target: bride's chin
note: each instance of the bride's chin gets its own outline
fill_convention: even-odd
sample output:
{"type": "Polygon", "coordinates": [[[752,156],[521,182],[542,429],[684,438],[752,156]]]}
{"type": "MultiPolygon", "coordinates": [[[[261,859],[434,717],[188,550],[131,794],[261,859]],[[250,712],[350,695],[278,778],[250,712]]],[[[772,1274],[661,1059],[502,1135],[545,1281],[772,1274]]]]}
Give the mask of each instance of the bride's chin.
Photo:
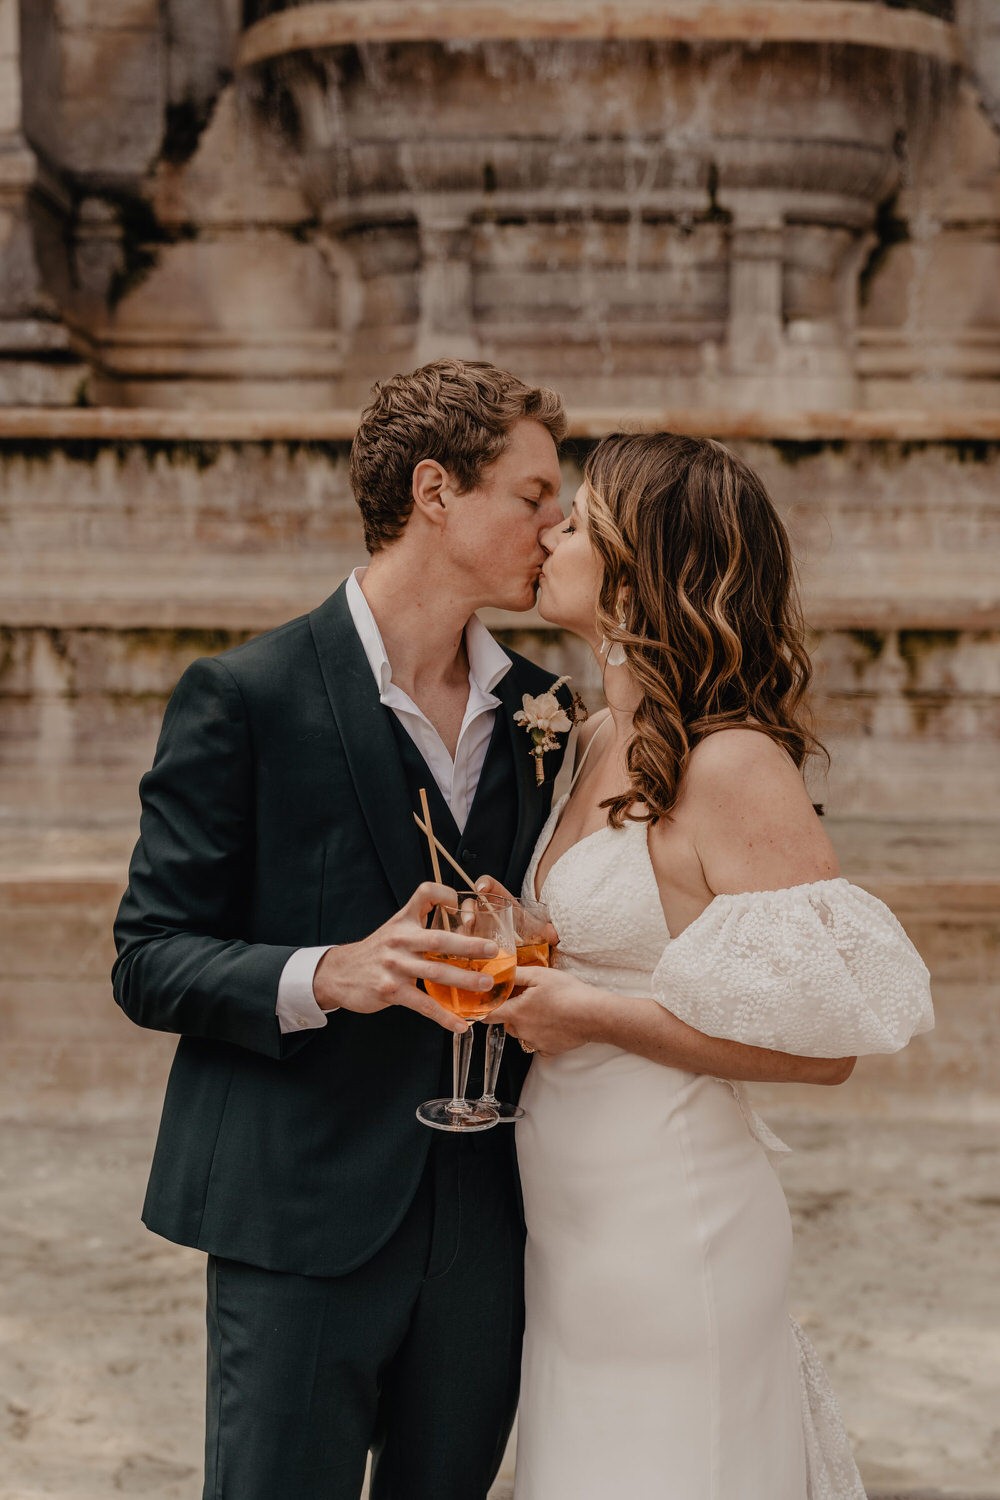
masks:
{"type": "Polygon", "coordinates": [[[552,624],[559,625],[563,623],[559,618],[557,611],[554,611],[545,599],[545,591],[539,588],[536,598],[536,609],[541,618],[552,624]]]}

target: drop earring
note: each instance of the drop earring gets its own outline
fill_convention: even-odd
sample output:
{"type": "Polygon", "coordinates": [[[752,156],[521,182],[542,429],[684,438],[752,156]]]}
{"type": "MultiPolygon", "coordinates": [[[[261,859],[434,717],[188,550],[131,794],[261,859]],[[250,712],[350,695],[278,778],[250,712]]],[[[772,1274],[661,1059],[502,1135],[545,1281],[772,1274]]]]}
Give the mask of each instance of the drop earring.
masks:
{"type": "MultiPolygon", "coordinates": [[[[612,667],[619,667],[625,664],[627,659],[624,647],[619,641],[611,645],[604,637],[601,648],[602,653],[606,653],[606,665],[612,667]]],[[[626,623],[624,614],[620,614],[616,622],[620,628],[624,628],[626,623]]]]}

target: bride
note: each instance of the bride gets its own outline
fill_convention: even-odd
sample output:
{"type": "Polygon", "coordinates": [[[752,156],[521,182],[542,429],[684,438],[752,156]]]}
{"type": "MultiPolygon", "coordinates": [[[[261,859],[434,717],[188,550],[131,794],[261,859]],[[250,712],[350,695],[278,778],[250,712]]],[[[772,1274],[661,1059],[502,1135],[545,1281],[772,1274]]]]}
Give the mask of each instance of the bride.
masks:
{"type": "Polygon", "coordinates": [[[843,1082],[857,1054],[895,1051],[933,1024],[927,970],[887,907],[843,879],[800,771],[814,744],[801,715],[809,676],[786,533],[757,475],[717,442],[666,434],[609,436],[594,449],[567,522],[547,534],[538,605],[542,617],[585,638],[603,663],[609,710],[586,725],[572,791],[555,805],[525,878],[524,897],[546,901],[561,940],[554,969],[519,969],[522,992],[494,1014],[535,1058],[525,1086],[517,1143],[526,1219],[526,1319],[515,1500],[745,1500],[863,1500],[864,1493],[832,1392],[810,1345],[785,1310],[791,1243],[788,1207],[768,1155],[785,1149],[750,1108],[740,1085],[706,1074],[704,1060],[731,1080],[782,1076],[781,1055],[829,1059],[820,1081],[843,1082]]]}

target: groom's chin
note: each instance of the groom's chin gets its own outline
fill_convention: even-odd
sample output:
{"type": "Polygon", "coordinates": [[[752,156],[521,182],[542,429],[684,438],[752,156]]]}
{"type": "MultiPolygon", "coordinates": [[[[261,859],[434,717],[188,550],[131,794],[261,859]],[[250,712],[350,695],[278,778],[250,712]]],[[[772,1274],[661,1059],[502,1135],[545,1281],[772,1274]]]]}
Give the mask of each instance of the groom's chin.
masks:
{"type": "Polygon", "coordinates": [[[493,607],[519,613],[530,611],[536,604],[536,584],[532,581],[525,584],[519,592],[512,588],[508,596],[501,601],[495,601],[493,607]]]}

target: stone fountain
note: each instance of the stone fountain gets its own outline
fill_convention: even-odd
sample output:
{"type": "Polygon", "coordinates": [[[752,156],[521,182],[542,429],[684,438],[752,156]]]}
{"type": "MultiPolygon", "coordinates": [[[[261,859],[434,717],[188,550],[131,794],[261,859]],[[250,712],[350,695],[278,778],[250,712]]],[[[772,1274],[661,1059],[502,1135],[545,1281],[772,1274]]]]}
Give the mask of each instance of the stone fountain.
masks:
{"type": "Polygon", "coordinates": [[[962,73],[962,38],[945,0],[886,5],[875,0],[473,1],[343,0],[295,5],[169,0],[163,23],[152,0],[114,0],[98,28],[84,0],[48,0],[25,8],[18,71],[9,95],[7,178],[15,234],[8,241],[7,399],[80,399],[115,405],[355,408],[374,375],[445,349],[490,357],[559,383],[576,409],[610,406],[831,410],[954,402],[990,405],[1000,372],[1000,312],[973,291],[998,272],[993,164],[968,160],[981,150],[962,73]],[[105,109],[93,112],[99,56],[109,59],[105,109]],[[946,319],[935,310],[943,277],[952,290],[946,319]]]}
{"type": "Polygon", "coordinates": [[[342,389],[352,404],[387,362],[418,361],[448,347],[545,374],[577,405],[851,408],[863,402],[857,357],[861,273],[873,253],[879,209],[916,173],[955,103],[957,38],[940,20],[868,5],[838,8],[822,4],[610,5],[599,1],[455,5],[331,4],[287,8],[258,21],[242,39],[239,58],[301,154],[304,187],[320,224],[337,246],[347,318],[342,389]]]}
{"type": "MultiPolygon", "coordinates": [[[[793,531],[820,668],[817,714],[835,761],[824,795],[848,871],[896,902],[935,965],[945,1004],[933,1047],[914,1048],[903,1066],[859,1070],[851,1096],[914,1098],[961,1085],[995,1097],[986,1051],[1000,875],[1000,580],[997,573],[1000,396],[1000,25],[988,5],[866,0],[469,0],[351,0],[293,5],[195,0],[0,0],[0,439],[3,619],[0,833],[5,841],[0,919],[10,933],[60,931],[47,977],[30,969],[3,996],[17,1029],[41,984],[51,1029],[18,1031],[22,1076],[40,1096],[95,1083],[127,1091],[136,1081],[136,1038],[107,1012],[107,925],[134,825],[136,779],[149,758],[165,696],[188,660],[309,608],[360,558],[344,460],[355,413],[373,378],[446,350],[493,359],[565,391],[574,421],[569,481],[588,441],[626,417],[710,433],[736,444],[764,474],[793,531]]],[[[600,696],[585,659],[533,619],[493,623],[600,696]]],[[[164,1057],[151,1037],[148,1067],[158,1078],[164,1057]]]]}
{"type": "MultiPolygon", "coordinates": [[[[916,1481],[899,1444],[903,1429],[924,1458],[946,1427],[963,1474],[982,1470],[990,1386],[978,1344],[979,1405],[968,1402],[968,1326],[955,1300],[926,1316],[927,1268],[955,1264],[943,1236],[925,1264],[927,1236],[996,1212],[975,1121],[996,1119],[1000,838],[1000,5],[988,0],[349,0],[0,0],[0,952],[0,1024],[8,1073],[5,1115],[55,1121],[44,1162],[16,1205],[62,1196],[53,1161],[68,1162],[66,1120],[105,1193],[110,1114],[128,1135],[148,1136],[173,1041],[132,1029],[109,999],[110,927],[134,833],[137,779],[148,764],[167,695],[186,664],[311,608],[362,558],[345,465],[356,412],[372,379],[444,351],[493,359],[564,390],[571,410],[567,489],[591,440],[626,418],[720,437],[762,472],[794,538],[818,668],[816,713],[834,768],[815,783],[846,873],[893,905],[933,969],[939,1026],[897,1059],[867,1060],[844,1090],[799,1096],[809,1149],[792,1166],[793,1205],[824,1249],[807,1273],[845,1323],[825,1245],[847,1253],[868,1191],[896,1297],[878,1309],[896,1344],[879,1368],[906,1420],[872,1419],[868,1338],[851,1321],[839,1364],[855,1414],[875,1482],[916,1481]],[[891,1236],[893,1196],[906,1198],[918,1248],[891,1236]],[[826,1142],[843,1141],[844,1192],[829,1192],[826,1142]],[[947,1130],[966,1132],[976,1156],[948,1157],[947,1130]],[[955,1367],[925,1341],[946,1323],[955,1367]],[[898,1117],[872,1133],[873,1113],[898,1117]]],[[[93,1478],[100,1422],[80,1428],[76,1369],[60,1352],[55,1384],[41,1378],[36,1443],[93,1478]],[[71,1426],[51,1416],[60,1381],[70,1387],[71,1426]]],[[[593,706],[601,693],[586,655],[534,617],[491,619],[509,643],[573,677],[593,706]]],[[[194,1403],[176,1401],[176,1442],[141,1420],[141,1442],[197,1463],[194,1403]]],[[[176,1473],[145,1453],[106,1483],[150,1487],[176,1473]]],[[[123,1362],[99,1393],[128,1427],[133,1364],[123,1362]]],[[[86,1281],[61,1280],[64,1304],[95,1286],[90,1247],[62,1248],[86,1281]]],[[[873,1307],[871,1261],[859,1261],[855,1305],[873,1307]]],[[[950,1460],[926,1460],[923,1482],[959,1483],[950,1460]]],[[[153,1260],[150,1309],[175,1285],[153,1260]]],[[[184,1349],[169,1337],[168,1395],[184,1349]]],[[[15,1350],[37,1349],[43,1317],[15,1350]]],[[[16,1431],[29,1410],[9,1402],[16,1431]]]]}

